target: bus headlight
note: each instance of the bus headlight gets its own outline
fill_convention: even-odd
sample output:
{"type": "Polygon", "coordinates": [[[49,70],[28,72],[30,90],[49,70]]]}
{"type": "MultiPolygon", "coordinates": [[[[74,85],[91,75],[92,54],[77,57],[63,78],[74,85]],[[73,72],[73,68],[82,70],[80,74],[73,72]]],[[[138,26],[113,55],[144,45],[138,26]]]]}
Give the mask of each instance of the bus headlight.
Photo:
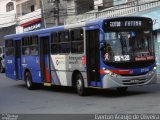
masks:
{"type": "Polygon", "coordinates": [[[156,65],[154,68],[153,66],[153,70],[157,70],[157,69],[156,65]]]}
{"type": "Polygon", "coordinates": [[[112,72],[109,70],[104,70],[104,73],[109,74],[112,72]]]}
{"type": "Polygon", "coordinates": [[[105,73],[111,76],[112,77],[117,77],[118,75],[117,74],[112,72],[109,70],[104,70],[104,74],[105,73]]]}
{"type": "Polygon", "coordinates": [[[113,77],[117,77],[118,75],[114,73],[111,73],[110,76],[113,77]]]}

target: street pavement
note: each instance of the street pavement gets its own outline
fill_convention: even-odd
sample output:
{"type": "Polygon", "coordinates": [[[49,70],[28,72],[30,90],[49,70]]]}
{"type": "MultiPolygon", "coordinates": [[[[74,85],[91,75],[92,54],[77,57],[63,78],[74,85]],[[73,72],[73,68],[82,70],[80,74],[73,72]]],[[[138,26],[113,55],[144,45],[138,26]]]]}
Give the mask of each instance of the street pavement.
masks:
{"type": "MultiPolygon", "coordinates": [[[[24,84],[24,81],[14,81],[6,77],[5,78],[5,74],[0,74],[0,113],[7,113],[30,114],[84,114],[107,113],[144,113],[160,113],[160,84],[158,84],[143,86],[132,87],[128,89],[128,91],[124,94],[120,94],[115,90],[101,90],[91,89],[89,90],[90,94],[88,96],[82,97],[78,96],[73,88],[67,87],[39,87],[35,90],[27,90],[24,84]]],[[[157,78],[160,79],[160,77],[157,78]]]]}

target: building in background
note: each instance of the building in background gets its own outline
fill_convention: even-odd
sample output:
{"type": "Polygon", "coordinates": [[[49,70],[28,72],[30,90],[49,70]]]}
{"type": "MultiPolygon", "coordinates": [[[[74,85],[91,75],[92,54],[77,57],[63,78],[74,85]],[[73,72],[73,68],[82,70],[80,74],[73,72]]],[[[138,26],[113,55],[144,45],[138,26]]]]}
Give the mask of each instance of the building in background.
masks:
{"type": "Polygon", "coordinates": [[[42,28],[41,7],[40,0],[14,0],[16,1],[17,21],[16,33],[28,32],[29,31],[37,30],[42,28]]]}
{"type": "Polygon", "coordinates": [[[97,10],[102,10],[106,8],[113,7],[114,3],[114,1],[112,0],[94,0],[94,9],[97,10]]]}
{"type": "Polygon", "coordinates": [[[142,0],[135,0],[137,1],[133,0],[114,0],[113,3],[114,6],[123,4],[132,2],[133,1],[137,2],[142,0]]]}
{"type": "Polygon", "coordinates": [[[67,1],[65,0],[41,0],[42,10],[42,15],[45,29],[46,28],[47,28],[59,25],[63,25],[64,23],[64,19],[66,18],[67,14],[67,1]]]}
{"type": "Polygon", "coordinates": [[[94,10],[94,0],[67,0],[67,11],[70,16],[70,14],[73,15],[77,15],[82,14],[86,12],[88,12],[94,10]]]}
{"type": "Polygon", "coordinates": [[[15,33],[16,21],[16,10],[15,1],[11,0],[0,0],[0,6],[1,4],[0,9],[0,46],[3,45],[4,45],[4,41],[3,37],[6,35],[10,34],[14,34],[15,33]]]}
{"type": "Polygon", "coordinates": [[[69,16],[73,16],[85,13],[86,12],[90,11],[94,9],[94,0],[41,0],[42,8],[43,15],[42,13],[44,25],[46,28],[64,24],[64,20],[69,16]]]}

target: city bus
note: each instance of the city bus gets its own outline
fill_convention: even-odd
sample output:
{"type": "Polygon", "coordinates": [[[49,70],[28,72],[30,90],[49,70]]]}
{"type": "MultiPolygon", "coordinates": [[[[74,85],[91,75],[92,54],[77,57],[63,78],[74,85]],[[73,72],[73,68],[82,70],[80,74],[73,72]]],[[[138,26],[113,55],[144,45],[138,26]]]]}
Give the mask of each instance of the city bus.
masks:
{"type": "Polygon", "coordinates": [[[76,88],[78,94],[82,96],[86,94],[86,88],[99,88],[104,89],[115,88],[121,92],[125,92],[128,87],[139,86],[156,83],[156,67],[154,49],[154,42],[152,32],[153,26],[152,19],[144,17],[130,16],[126,17],[120,17],[101,19],[92,20],[79,23],[49,28],[17,34],[9,35],[5,36],[5,54],[6,76],[14,80],[24,80],[27,88],[32,90],[36,84],[42,84],[45,86],[59,85],[57,86],[72,86],[76,88]]]}

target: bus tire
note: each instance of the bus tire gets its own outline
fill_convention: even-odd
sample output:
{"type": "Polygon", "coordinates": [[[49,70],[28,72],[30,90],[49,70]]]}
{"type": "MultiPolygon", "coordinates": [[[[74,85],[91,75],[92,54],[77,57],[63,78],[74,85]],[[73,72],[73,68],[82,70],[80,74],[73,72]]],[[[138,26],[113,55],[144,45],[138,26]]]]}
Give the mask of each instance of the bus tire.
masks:
{"type": "Polygon", "coordinates": [[[24,78],[25,80],[26,87],[30,90],[32,90],[34,87],[34,85],[32,81],[32,76],[30,72],[28,70],[25,74],[24,78]]]}
{"type": "Polygon", "coordinates": [[[87,94],[85,94],[86,90],[85,92],[84,81],[82,76],[79,72],[76,76],[76,87],[78,95],[83,96],[87,94]]]}
{"type": "Polygon", "coordinates": [[[118,87],[117,90],[119,93],[125,93],[127,91],[128,87],[118,87]]]}
{"type": "Polygon", "coordinates": [[[0,60],[0,73],[3,73],[4,72],[4,68],[0,60]]]}

